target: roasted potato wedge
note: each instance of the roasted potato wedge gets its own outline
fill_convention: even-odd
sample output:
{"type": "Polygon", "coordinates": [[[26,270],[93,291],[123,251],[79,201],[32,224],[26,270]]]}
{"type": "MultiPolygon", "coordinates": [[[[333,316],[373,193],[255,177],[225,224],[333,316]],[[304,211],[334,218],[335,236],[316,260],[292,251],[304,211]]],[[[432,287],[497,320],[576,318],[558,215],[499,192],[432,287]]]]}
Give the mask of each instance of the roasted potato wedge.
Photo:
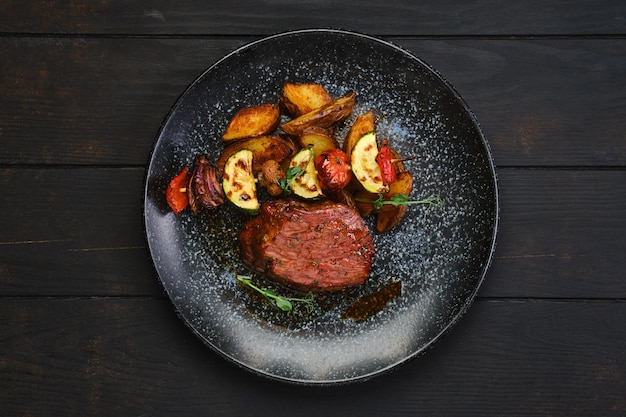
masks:
{"type": "Polygon", "coordinates": [[[344,96],[332,101],[315,110],[304,114],[281,125],[281,129],[286,133],[290,135],[297,136],[301,135],[305,129],[314,126],[327,128],[338,122],[342,121],[350,115],[354,106],[356,98],[356,93],[352,92],[344,96]]]}
{"type": "Polygon", "coordinates": [[[225,131],[222,136],[223,142],[230,142],[242,139],[267,135],[274,131],[280,122],[280,106],[277,104],[261,104],[261,105],[243,108],[236,113],[230,121],[225,131]]]}
{"type": "Polygon", "coordinates": [[[400,155],[395,149],[391,148],[391,152],[393,160],[393,165],[397,174],[406,171],[405,164],[404,166],[403,160],[400,155]]]}
{"type": "MultiPolygon", "coordinates": [[[[407,208],[405,205],[399,206],[387,205],[383,205],[381,209],[377,211],[376,226],[376,230],[381,233],[389,231],[395,227],[405,215],[407,208]]],[[[389,200],[393,195],[401,194],[410,195],[413,185],[413,179],[412,174],[408,171],[403,171],[398,173],[395,181],[390,184],[390,191],[384,195],[385,200],[389,200]]]]}
{"type": "Polygon", "coordinates": [[[285,160],[289,160],[295,153],[295,148],[292,142],[277,135],[264,136],[237,141],[226,147],[222,152],[216,163],[219,172],[222,173],[227,160],[235,153],[243,149],[251,150],[253,154],[252,170],[255,175],[260,171],[264,163],[269,160],[274,160],[278,162],[285,160]]]}
{"type": "Polygon", "coordinates": [[[332,96],[321,85],[313,83],[297,84],[288,82],[283,85],[283,89],[280,101],[287,113],[294,117],[298,117],[302,115],[310,112],[319,108],[333,100],[332,96]]]}
{"type": "Polygon", "coordinates": [[[400,221],[404,216],[407,210],[407,206],[398,206],[393,208],[393,210],[386,211],[377,213],[376,224],[376,228],[377,232],[382,233],[389,231],[398,225],[400,221]]]}
{"type": "Polygon", "coordinates": [[[333,133],[334,131],[332,126],[330,127],[310,126],[312,127],[305,128],[302,133],[304,134],[307,133],[312,133],[333,137],[333,133]]]}
{"type": "Polygon", "coordinates": [[[326,133],[324,129],[308,128],[297,138],[301,147],[311,146],[314,152],[314,158],[316,158],[323,152],[329,149],[339,148],[339,145],[336,139],[326,133]]]}
{"type": "Polygon", "coordinates": [[[378,194],[369,192],[362,188],[361,188],[354,192],[353,197],[355,204],[356,209],[357,209],[362,217],[366,217],[374,212],[374,207],[372,203],[363,202],[358,200],[374,201],[378,198],[378,194]]]}
{"type": "Polygon", "coordinates": [[[349,157],[350,156],[355,143],[365,134],[371,131],[374,131],[376,126],[374,112],[370,110],[358,116],[352,125],[344,141],[343,145],[343,149],[349,157]]]}

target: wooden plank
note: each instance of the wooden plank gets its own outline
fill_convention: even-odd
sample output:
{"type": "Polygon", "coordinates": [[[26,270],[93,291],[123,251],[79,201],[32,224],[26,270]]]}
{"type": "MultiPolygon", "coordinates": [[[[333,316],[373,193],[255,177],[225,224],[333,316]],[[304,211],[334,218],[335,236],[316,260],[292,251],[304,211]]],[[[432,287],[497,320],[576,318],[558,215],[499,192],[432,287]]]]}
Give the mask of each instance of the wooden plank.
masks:
{"type": "MultiPolygon", "coordinates": [[[[160,126],[171,107],[189,84],[216,60],[251,38],[221,39],[164,39],[36,38],[0,38],[0,69],[5,76],[0,79],[0,123],[3,145],[0,149],[0,164],[68,164],[145,165],[160,126]]],[[[486,40],[411,40],[390,38],[432,65],[454,85],[476,114],[490,143],[498,166],[626,166],[626,55],[626,39],[486,40]]]]}
{"type": "MultiPolygon", "coordinates": [[[[626,56],[622,52],[626,46],[610,40],[588,41],[549,40],[545,41],[460,41],[447,45],[456,59],[452,60],[438,51],[428,50],[423,57],[447,78],[463,96],[477,116],[494,152],[496,164],[508,166],[603,166],[623,166],[626,160],[626,85],[619,80],[626,79],[626,56]]],[[[421,56],[421,43],[410,43],[410,50],[421,56]]]]}
{"type": "Polygon", "coordinates": [[[0,163],[35,164],[118,164],[143,165],[147,163],[152,145],[170,108],[190,83],[215,61],[243,42],[230,40],[215,42],[204,41],[192,42],[195,46],[181,49],[181,41],[128,39],[78,39],[6,38],[0,40],[0,68],[5,76],[0,80],[0,89],[4,91],[0,99],[3,146],[0,150],[0,163]]]}
{"type": "Polygon", "coordinates": [[[593,297],[624,298],[626,294],[624,279],[626,244],[626,171],[528,170],[507,169],[499,171],[501,206],[501,220],[494,261],[480,294],[484,296],[511,297],[557,297],[576,298],[593,297]]]}
{"type": "Polygon", "coordinates": [[[0,237],[0,293],[22,295],[84,295],[103,294],[112,295],[139,294],[162,295],[148,252],[143,230],[142,203],[144,169],[0,169],[0,189],[3,197],[0,203],[0,237]]]}
{"type": "MultiPolygon", "coordinates": [[[[138,168],[11,168],[0,170],[0,210],[3,214],[0,218],[0,295],[28,296],[47,295],[162,295],[149,255],[143,232],[142,205],[144,169],[138,168]]],[[[484,297],[605,298],[626,298],[626,282],[623,278],[626,246],[626,170],[560,170],[503,169],[499,171],[501,202],[501,222],[495,259],[480,293],[484,297]]]]}
{"type": "Polygon", "coordinates": [[[626,32],[626,8],[623,2],[606,0],[599,1],[581,0],[562,2],[544,2],[536,0],[525,0],[513,4],[492,0],[484,0],[471,2],[452,0],[420,2],[419,6],[410,1],[383,3],[371,0],[360,2],[358,7],[344,3],[321,1],[296,2],[292,1],[275,1],[258,4],[247,2],[217,1],[209,3],[196,0],[182,3],[160,2],[126,2],[119,0],[95,3],[47,2],[9,0],[3,2],[1,10],[3,16],[0,32],[17,33],[43,33],[142,34],[211,34],[237,35],[244,34],[270,34],[289,29],[315,27],[337,27],[376,34],[411,35],[507,35],[622,34],[626,32]]]}
{"type": "Polygon", "coordinates": [[[421,414],[431,416],[491,416],[514,415],[587,416],[591,415],[622,416],[626,408],[624,369],[626,365],[626,329],[623,325],[626,304],[617,302],[557,302],[477,301],[463,320],[442,340],[423,356],[407,363],[395,371],[364,383],[323,389],[280,384],[248,373],[227,362],[200,343],[176,316],[167,300],[145,298],[69,299],[19,299],[1,298],[0,303],[1,365],[0,402],[6,415],[69,416],[98,415],[204,415],[221,416],[248,415],[252,403],[256,415],[292,416],[295,410],[302,416],[344,416],[357,414],[356,410],[366,410],[377,416],[409,416],[418,408],[421,414]]]}

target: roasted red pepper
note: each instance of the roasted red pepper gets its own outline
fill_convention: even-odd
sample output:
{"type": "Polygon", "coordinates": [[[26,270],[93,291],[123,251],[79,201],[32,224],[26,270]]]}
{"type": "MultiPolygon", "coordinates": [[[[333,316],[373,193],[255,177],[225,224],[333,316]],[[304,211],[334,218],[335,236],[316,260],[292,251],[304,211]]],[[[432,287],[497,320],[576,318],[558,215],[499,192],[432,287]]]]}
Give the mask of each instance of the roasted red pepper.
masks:
{"type": "Polygon", "coordinates": [[[170,207],[177,216],[179,214],[188,206],[189,202],[187,192],[187,188],[189,181],[189,172],[188,167],[184,167],[179,174],[176,175],[170,182],[166,191],[166,198],[170,207]]]}
{"type": "Polygon", "coordinates": [[[324,151],[315,159],[314,163],[317,170],[321,187],[325,191],[332,192],[341,190],[351,182],[352,174],[348,155],[340,149],[335,148],[324,151]]]}
{"type": "Polygon", "coordinates": [[[392,155],[391,148],[384,143],[379,149],[379,151],[376,157],[376,160],[380,168],[382,177],[383,183],[388,185],[394,182],[396,178],[396,173],[395,168],[392,161],[393,157],[392,155]]]}

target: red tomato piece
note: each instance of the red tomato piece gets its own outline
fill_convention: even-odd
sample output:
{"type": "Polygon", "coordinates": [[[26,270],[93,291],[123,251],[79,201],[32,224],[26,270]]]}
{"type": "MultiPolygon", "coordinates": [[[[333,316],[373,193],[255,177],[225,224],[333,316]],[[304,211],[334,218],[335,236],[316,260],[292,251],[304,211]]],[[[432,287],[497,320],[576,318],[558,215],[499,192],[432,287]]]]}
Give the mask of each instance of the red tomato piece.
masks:
{"type": "Polygon", "coordinates": [[[166,190],[166,198],[170,207],[177,216],[179,214],[188,206],[189,202],[186,189],[189,182],[189,172],[188,167],[184,167],[179,174],[176,175],[170,182],[166,190]]]}
{"type": "Polygon", "coordinates": [[[315,160],[314,163],[317,170],[321,186],[324,191],[338,191],[342,189],[350,183],[352,177],[352,173],[349,161],[351,160],[345,152],[338,148],[334,148],[322,152],[315,160]]]}

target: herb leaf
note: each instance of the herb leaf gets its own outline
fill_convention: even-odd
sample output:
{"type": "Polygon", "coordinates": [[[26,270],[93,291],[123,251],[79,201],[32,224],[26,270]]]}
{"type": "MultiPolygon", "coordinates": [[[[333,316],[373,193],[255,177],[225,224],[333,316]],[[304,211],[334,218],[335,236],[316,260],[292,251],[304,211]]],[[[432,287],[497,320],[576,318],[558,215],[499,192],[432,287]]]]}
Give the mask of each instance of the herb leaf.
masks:
{"type": "Polygon", "coordinates": [[[278,298],[276,299],[275,300],[275,305],[282,310],[288,312],[292,310],[292,303],[288,300],[284,298],[278,298]]]}
{"type": "Polygon", "coordinates": [[[276,180],[277,183],[286,195],[291,193],[290,186],[293,181],[305,173],[305,170],[299,165],[291,167],[287,170],[285,178],[280,179],[276,180]]]}
{"type": "Polygon", "coordinates": [[[373,204],[376,210],[380,209],[384,205],[391,205],[396,206],[424,204],[430,206],[443,207],[444,203],[440,196],[436,195],[432,195],[424,199],[418,200],[410,200],[408,195],[404,194],[397,194],[392,196],[389,200],[385,200],[383,194],[379,194],[377,200],[372,200],[354,197],[356,201],[360,202],[373,204]]]}
{"type": "MultiPolygon", "coordinates": [[[[404,194],[397,194],[392,196],[389,200],[385,200],[383,194],[379,194],[377,200],[372,200],[354,197],[355,201],[373,204],[375,210],[379,210],[385,205],[401,206],[416,205],[427,205],[426,213],[434,206],[440,208],[444,206],[444,200],[438,195],[434,194],[424,199],[418,200],[410,200],[408,195],[404,194]]],[[[426,214],[425,212],[423,222],[426,220],[426,214]]]]}
{"type": "Polygon", "coordinates": [[[289,312],[293,310],[293,302],[300,302],[305,304],[308,313],[312,313],[315,307],[314,296],[310,292],[306,298],[288,297],[283,297],[275,294],[275,292],[271,289],[263,289],[257,286],[251,281],[251,277],[247,276],[241,276],[237,274],[236,275],[237,280],[244,285],[260,293],[273,305],[282,311],[289,312]]]}
{"type": "MultiPolygon", "coordinates": [[[[306,167],[313,156],[313,154],[311,151],[311,155],[306,164],[304,164],[304,169],[301,164],[294,166],[289,167],[285,174],[285,178],[276,180],[276,182],[287,196],[292,193],[290,187],[292,182],[297,178],[305,174],[306,167]]],[[[312,145],[308,145],[307,148],[312,148],[312,145]]]]}

